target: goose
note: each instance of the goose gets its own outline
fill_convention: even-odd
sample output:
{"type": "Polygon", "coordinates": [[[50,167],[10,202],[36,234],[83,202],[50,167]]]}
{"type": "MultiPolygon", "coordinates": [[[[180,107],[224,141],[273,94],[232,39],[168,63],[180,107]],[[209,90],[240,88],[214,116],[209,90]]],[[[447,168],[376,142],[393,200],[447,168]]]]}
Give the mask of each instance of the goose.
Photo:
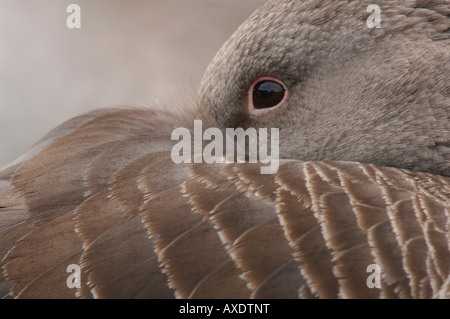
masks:
{"type": "Polygon", "coordinates": [[[102,108],[70,119],[48,133],[17,160],[0,171],[0,298],[450,298],[450,185],[449,6],[446,0],[424,1],[376,1],[381,11],[381,28],[367,25],[369,1],[271,0],[252,14],[221,48],[206,71],[195,98],[178,98],[158,109],[117,107],[102,108]],[[193,132],[195,120],[201,120],[204,128],[279,129],[279,165],[273,174],[261,174],[261,161],[185,162],[175,163],[171,156],[175,141],[170,136],[177,127],[193,132]]]}

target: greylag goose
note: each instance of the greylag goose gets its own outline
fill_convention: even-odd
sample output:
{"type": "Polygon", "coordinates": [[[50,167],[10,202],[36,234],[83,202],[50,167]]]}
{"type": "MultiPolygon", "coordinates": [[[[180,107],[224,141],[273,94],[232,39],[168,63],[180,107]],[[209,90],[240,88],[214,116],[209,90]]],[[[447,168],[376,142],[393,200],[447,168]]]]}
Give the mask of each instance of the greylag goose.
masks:
{"type": "MultiPolygon", "coordinates": [[[[227,41],[207,69],[196,98],[167,103],[166,108],[104,108],[73,118],[50,132],[13,163],[0,171],[0,298],[450,298],[450,186],[449,5],[447,1],[377,1],[381,16],[380,27],[369,27],[371,1],[290,1],[272,0],[256,11],[227,41]],[[251,162],[250,141],[243,160],[233,153],[223,161],[202,161],[202,157],[176,157],[184,150],[180,145],[183,134],[194,139],[193,153],[205,154],[208,143],[230,128],[270,132],[267,140],[280,142],[266,149],[267,154],[279,154],[279,163],[274,156],[271,172],[262,173],[268,166],[267,158],[251,162]],[[201,119],[201,131],[194,125],[201,119]]],[[[223,158],[223,149],[216,147],[214,159],[223,158]]]]}

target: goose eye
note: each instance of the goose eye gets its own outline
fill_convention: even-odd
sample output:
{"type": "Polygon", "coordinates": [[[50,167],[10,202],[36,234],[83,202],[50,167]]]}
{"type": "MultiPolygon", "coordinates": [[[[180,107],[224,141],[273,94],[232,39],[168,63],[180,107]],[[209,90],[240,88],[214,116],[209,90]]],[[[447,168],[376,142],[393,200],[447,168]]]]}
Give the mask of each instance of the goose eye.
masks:
{"type": "Polygon", "coordinates": [[[274,109],[280,106],[284,103],[287,93],[286,89],[282,82],[274,78],[267,77],[263,77],[255,81],[251,86],[249,92],[249,112],[254,114],[269,111],[274,109]]]}

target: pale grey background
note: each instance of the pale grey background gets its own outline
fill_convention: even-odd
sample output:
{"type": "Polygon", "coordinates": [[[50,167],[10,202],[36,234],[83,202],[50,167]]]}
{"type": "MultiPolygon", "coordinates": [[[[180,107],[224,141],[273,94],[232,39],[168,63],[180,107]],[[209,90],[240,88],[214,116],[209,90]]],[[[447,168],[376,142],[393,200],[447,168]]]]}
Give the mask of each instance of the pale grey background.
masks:
{"type": "Polygon", "coordinates": [[[113,105],[148,105],[186,88],[195,91],[208,64],[220,47],[239,25],[258,7],[267,0],[39,0],[0,0],[0,167],[15,159],[48,131],[70,117],[95,108],[113,105]],[[71,2],[81,6],[81,29],[67,29],[66,24],[66,8],[71,2]]]}

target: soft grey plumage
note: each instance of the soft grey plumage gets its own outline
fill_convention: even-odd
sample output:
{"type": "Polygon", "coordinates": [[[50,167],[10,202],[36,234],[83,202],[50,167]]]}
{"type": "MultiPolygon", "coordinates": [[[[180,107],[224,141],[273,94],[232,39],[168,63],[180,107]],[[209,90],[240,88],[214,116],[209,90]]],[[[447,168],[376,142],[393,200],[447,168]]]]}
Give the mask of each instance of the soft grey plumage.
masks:
{"type": "Polygon", "coordinates": [[[200,91],[201,104],[212,110],[216,120],[225,127],[282,127],[280,138],[281,153],[284,157],[308,160],[351,160],[432,172],[442,175],[450,176],[450,123],[448,119],[450,101],[449,90],[450,83],[448,2],[440,1],[379,1],[382,11],[382,29],[371,29],[366,26],[368,1],[273,1],[257,12],[227,42],[207,70],[200,91]],[[283,108],[264,117],[253,117],[246,112],[247,89],[256,78],[268,75],[282,79],[288,87],[291,96],[283,108]]]}
{"type": "Polygon", "coordinates": [[[450,177],[449,6],[446,1],[379,1],[383,16],[382,29],[369,29],[366,25],[368,1],[277,1],[269,2],[250,17],[221,49],[207,70],[195,106],[184,105],[174,111],[139,109],[106,109],[92,112],[70,120],[51,132],[14,163],[0,172],[0,297],[88,297],[275,298],[450,298],[450,177]],[[260,164],[174,164],[170,157],[172,130],[177,127],[191,127],[196,118],[203,119],[205,126],[230,127],[280,127],[281,166],[275,175],[260,175],[260,164]],[[248,88],[261,75],[282,79],[288,90],[288,100],[278,109],[259,116],[247,112],[248,88]],[[81,289],[69,289],[66,284],[68,264],[81,265],[81,289]],[[377,263],[381,271],[381,288],[369,288],[367,266],[377,263]]]}

